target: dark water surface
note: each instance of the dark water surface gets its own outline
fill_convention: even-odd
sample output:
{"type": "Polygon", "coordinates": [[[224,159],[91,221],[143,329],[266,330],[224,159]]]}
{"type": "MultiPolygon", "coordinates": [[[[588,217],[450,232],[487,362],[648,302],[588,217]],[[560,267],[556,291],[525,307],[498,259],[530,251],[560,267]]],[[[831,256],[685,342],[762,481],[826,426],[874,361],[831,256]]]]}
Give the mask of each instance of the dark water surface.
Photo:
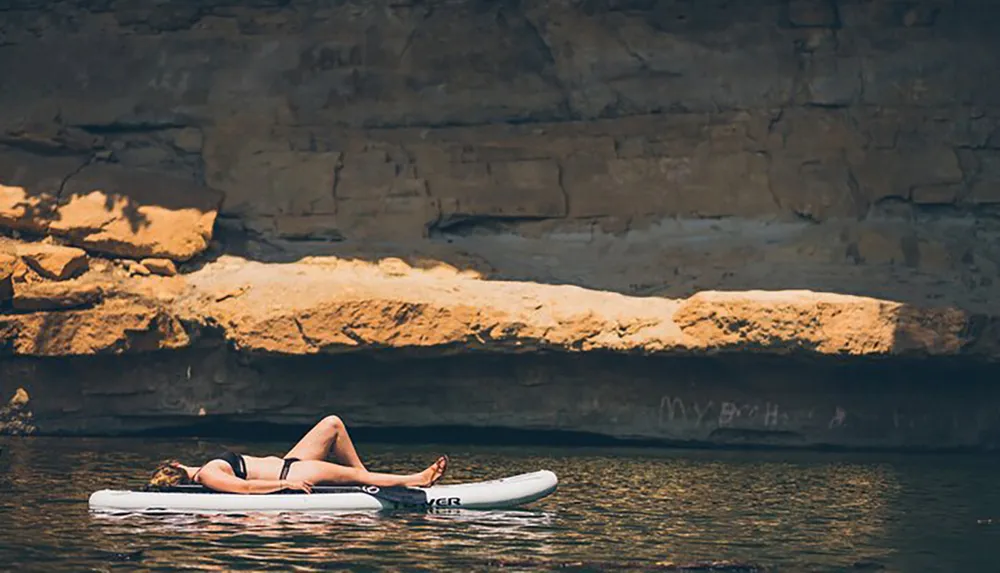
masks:
{"type": "Polygon", "coordinates": [[[1000,571],[1000,461],[990,456],[865,455],[627,449],[359,445],[372,470],[409,471],[426,466],[443,450],[454,458],[448,481],[484,479],[547,468],[560,475],[560,488],[553,496],[518,511],[426,513],[408,511],[338,516],[266,515],[244,516],[99,516],[88,513],[87,497],[95,488],[137,487],[157,460],[172,456],[194,463],[226,446],[254,453],[283,453],[289,444],[181,440],[18,438],[0,438],[0,569],[9,570],[80,571],[205,570],[393,570],[651,570],[663,563],[733,560],[779,571],[885,570],[890,571],[1000,571]]]}

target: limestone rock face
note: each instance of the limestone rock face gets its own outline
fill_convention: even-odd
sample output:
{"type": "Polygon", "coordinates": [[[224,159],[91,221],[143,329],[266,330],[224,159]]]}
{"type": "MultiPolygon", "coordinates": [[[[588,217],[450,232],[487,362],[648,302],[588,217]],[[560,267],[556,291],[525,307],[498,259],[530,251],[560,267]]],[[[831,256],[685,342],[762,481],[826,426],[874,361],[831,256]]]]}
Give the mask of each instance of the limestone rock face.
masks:
{"type": "Polygon", "coordinates": [[[0,146],[0,225],[5,228],[36,233],[46,233],[49,224],[54,217],[59,197],[65,178],[83,165],[84,160],[78,157],[46,157],[19,151],[4,150],[0,146]]]}
{"type": "Polygon", "coordinates": [[[712,351],[753,349],[759,351],[783,353],[806,351],[838,355],[906,354],[911,351],[930,354],[959,354],[966,340],[963,330],[967,327],[968,315],[953,309],[913,309],[901,304],[869,298],[793,291],[767,292],[746,291],[737,293],[704,292],[689,298],[682,304],[674,318],[680,328],[697,345],[712,351]]]}
{"type": "Polygon", "coordinates": [[[49,225],[50,233],[68,238],[78,245],[101,252],[135,258],[158,256],[184,261],[207,249],[217,211],[222,199],[220,194],[177,179],[157,174],[130,171],[118,166],[91,165],[85,168],[68,181],[64,190],[64,198],[58,210],[59,217],[49,225]]]}
{"type": "Polygon", "coordinates": [[[61,320],[53,323],[46,312],[37,312],[0,316],[0,333],[8,334],[7,342],[14,342],[14,352],[40,356],[58,356],[66,352],[83,355],[106,354],[180,348],[190,345],[190,338],[174,317],[165,314],[153,306],[110,300],[99,306],[87,308],[87,296],[95,303],[99,286],[91,285],[71,292],[64,282],[46,289],[32,290],[26,296],[33,306],[22,310],[39,310],[59,304],[76,307],[58,312],[61,320]]]}
{"type": "MultiPolygon", "coordinates": [[[[805,357],[818,363],[949,358],[990,363],[1000,358],[1000,89],[1000,22],[976,0],[894,2],[806,0],[420,2],[365,0],[102,2],[24,0],[0,7],[0,70],[17,84],[0,91],[0,239],[55,240],[89,252],[87,273],[50,255],[0,260],[0,354],[49,358],[0,362],[1,374],[36,367],[56,371],[66,355],[91,366],[107,355],[152,351],[170,367],[152,372],[156,387],[103,389],[115,395],[167,396],[162,404],[125,396],[114,403],[189,416],[216,395],[234,396],[229,414],[258,409],[263,417],[321,402],[309,393],[254,400],[288,377],[230,364],[201,377],[170,357],[198,357],[206,347],[236,349],[225,360],[267,356],[284,366],[370,354],[507,356],[531,353],[655,356],[653,362],[683,355],[716,361],[737,353],[805,357]],[[244,388],[225,388],[231,372],[256,380],[244,388]]],[[[635,424],[637,435],[669,435],[708,441],[718,436],[782,438],[772,400],[715,395],[700,401],[661,392],[655,374],[633,394],[647,404],[602,414],[596,432],[635,424]]],[[[528,418],[509,417],[510,424],[557,425],[562,399],[577,400],[569,429],[592,431],[590,408],[621,387],[611,367],[590,386],[571,377],[528,418]]],[[[798,425],[823,440],[843,422],[833,381],[825,400],[797,406],[798,425]]],[[[856,442],[905,443],[899,424],[933,425],[869,409],[880,434],[856,442]]],[[[956,443],[974,442],[997,428],[965,426],[956,443]]],[[[540,375],[521,373],[522,397],[545,385],[540,375]]],[[[378,424],[388,419],[359,399],[351,403],[378,424]]],[[[493,401],[470,417],[489,420],[493,401]]],[[[934,399],[927,398],[920,414],[933,417],[934,399]]],[[[996,402],[974,411],[990,419],[996,402]]],[[[977,405],[970,389],[961,403],[977,405]]]]}
{"type": "MultiPolygon", "coordinates": [[[[30,360],[0,360],[0,395],[23,383],[31,394],[39,433],[125,433],[240,416],[241,420],[304,424],[333,404],[357,423],[384,426],[458,425],[586,431],[626,438],[783,446],[991,447],[990,433],[999,425],[992,371],[1000,357],[1000,322],[989,303],[972,310],[918,302],[920,291],[941,281],[907,284],[905,294],[887,285],[879,297],[799,290],[704,291],[687,297],[635,296],[582,286],[489,278],[504,269],[503,260],[480,264],[472,254],[439,247],[432,252],[373,256],[351,252],[297,258],[285,251],[282,261],[260,262],[226,254],[176,277],[132,276],[119,265],[97,259],[86,276],[54,283],[35,276],[16,284],[13,310],[0,313],[0,353],[30,360]],[[433,404],[415,405],[402,389],[418,385],[440,397],[433,404]],[[973,386],[940,383],[958,377],[973,386]],[[932,428],[908,424],[927,419],[932,428]]],[[[810,270],[794,263],[778,281],[807,277],[810,270]]],[[[658,238],[656,248],[684,246],[691,236],[670,243],[658,238]]],[[[753,259],[744,239],[742,257],[753,259]]],[[[634,254],[618,255],[627,266],[634,254]]]]}
{"type": "Polygon", "coordinates": [[[22,244],[18,246],[17,253],[34,271],[47,278],[60,281],[72,278],[88,270],[88,259],[85,251],[77,248],[38,243],[22,244]]]}
{"type": "Polygon", "coordinates": [[[0,157],[0,226],[37,231],[47,228],[36,215],[58,206],[67,213],[52,228],[81,246],[124,256],[163,256],[180,262],[200,250],[218,202],[202,185],[228,196],[222,213],[267,236],[307,240],[412,241],[455,229],[466,231],[545,220],[568,229],[581,222],[641,229],[667,218],[835,221],[867,217],[893,205],[911,212],[975,211],[996,203],[1000,146],[998,36],[974,1],[916,3],[900,7],[843,0],[767,0],[734,8],[731,2],[579,2],[530,0],[513,4],[452,3],[447,11],[387,2],[268,2],[242,6],[220,0],[145,8],[62,1],[44,7],[19,2],[0,15],[0,66],[20,83],[1,97],[0,144],[20,154],[14,161],[0,157]],[[163,228],[184,229],[170,238],[163,228]]]}
{"type": "Polygon", "coordinates": [[[474,353],[513,354],[542,351],[704,355],[735,352],[813,356],[965,356],[991,360],[1000,359],[1000,340],[991,327],[993,316],[945,306],[917,305],[870,297],[792,290],[775,291],[703,292],[687,298],[637,297],[573,286],[490,280],[449,267],[421,268],[397,258],[374,263],[334,257],[313,257],[294,263],[262,263],[226,256],[182,277],[131,277],[109,266],[72,281],[17,283],[12,307],[23,314],[8,316],[0,335],[0,347],[25,355],[68,355],[101,353],[116,349],[167,349],[191,346],[201,339],[222,340],[241,352],[293,356],[366,353],[386,349],[429,355],[474,353]],[[35,329],[41,325],[73,336],[41,336],[35,329]],[[137,344],[135,330],[149,332],[137,344]],[[119,330],[107,326],[112,322],[122,324],[119,330]],[[147,326],[127,326],[137,320],[147,326]]]}
{"type": "Polygon", "coordinates": [[[21,152],[4,152],[0,149],[0,225],[15,230],[50,234],[92,251],[134,258],[160,256],[180,261],[186,260],[205,250],[211,237],[214,222],[223,195],[190,182],[170,175],[128,169],[118,165],[90,164],[79,158],[40,158],[21,152]]]}

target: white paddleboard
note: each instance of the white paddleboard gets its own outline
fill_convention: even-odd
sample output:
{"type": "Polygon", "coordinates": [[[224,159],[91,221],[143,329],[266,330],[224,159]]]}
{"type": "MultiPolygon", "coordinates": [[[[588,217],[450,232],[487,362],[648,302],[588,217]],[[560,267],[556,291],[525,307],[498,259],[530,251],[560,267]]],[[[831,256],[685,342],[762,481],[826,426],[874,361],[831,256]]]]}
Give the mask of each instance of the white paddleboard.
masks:
{"type": "Polygon", "coordinates": [[[99,512],[184,513],[302,512],[326,512],[378,510],[405,508],[499,509],[519,506],[546,497],[557,489],[558,477],[551,471],[543,470],[489,481],[434,486],[425,488],[358,486],[315,486],[313,493],[232,494],[214,492],[200,486],[183,486],[167,491],[134,491],[105,489],[94,492],[89,499],[90,510],[99,512]]]}

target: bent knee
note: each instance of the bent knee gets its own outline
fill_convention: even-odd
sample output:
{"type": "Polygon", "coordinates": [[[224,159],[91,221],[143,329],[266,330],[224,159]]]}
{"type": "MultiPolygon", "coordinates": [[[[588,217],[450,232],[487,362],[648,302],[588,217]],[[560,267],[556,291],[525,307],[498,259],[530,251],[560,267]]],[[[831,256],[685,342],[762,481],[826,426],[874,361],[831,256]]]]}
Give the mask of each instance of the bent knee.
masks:
{"type": "Polygon", "coordinates": [[[332,429],[339,429],[344,427],[344,423],[340,417],[336,415],[327,415],[321,422],[323,425],[332,429]]]}

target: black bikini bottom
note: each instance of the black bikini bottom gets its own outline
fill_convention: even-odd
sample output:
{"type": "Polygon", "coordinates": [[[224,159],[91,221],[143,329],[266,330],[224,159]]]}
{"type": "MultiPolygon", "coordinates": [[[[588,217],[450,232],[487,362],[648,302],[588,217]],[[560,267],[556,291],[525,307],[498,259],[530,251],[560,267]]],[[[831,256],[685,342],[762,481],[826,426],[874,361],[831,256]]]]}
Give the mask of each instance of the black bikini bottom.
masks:
{"type": "Polygon", "coordinates": [[[298,458],[285,458],[283,461],[283,466],[281,470],[279,479],[282,480],[286,479],[291,465],[296,462],[301,460],[298,458]]]}

